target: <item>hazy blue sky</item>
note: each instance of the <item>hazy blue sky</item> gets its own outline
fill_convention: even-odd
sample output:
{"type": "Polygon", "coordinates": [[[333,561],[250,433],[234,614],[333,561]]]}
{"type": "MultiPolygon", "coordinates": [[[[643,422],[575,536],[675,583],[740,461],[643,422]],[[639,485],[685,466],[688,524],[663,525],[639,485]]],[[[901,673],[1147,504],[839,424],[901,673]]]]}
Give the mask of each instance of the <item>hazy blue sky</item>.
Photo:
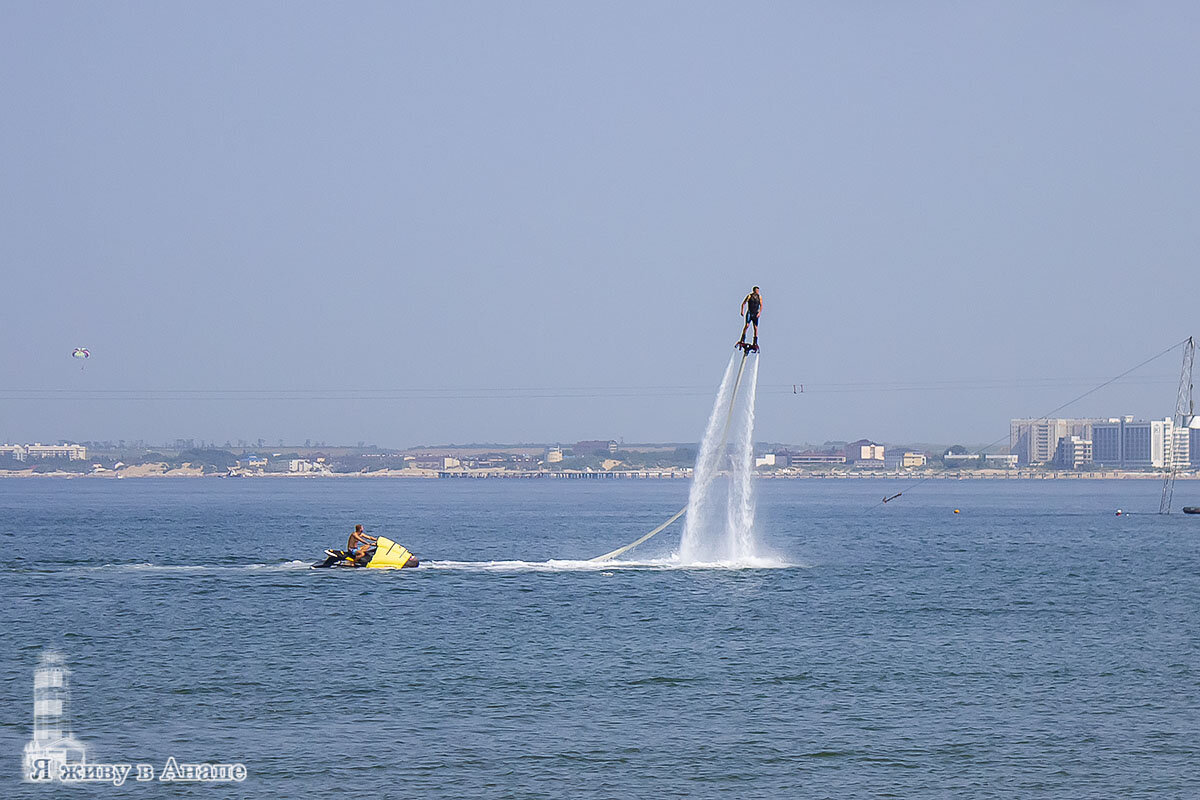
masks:
{"type": "MultiPolygon", "coordinates": [[[[422,442],[697,439],[740,324],[737,304],[753,283],[765,294],[758,439],[799,442],[865,436],[882,440],[987,441],[1006,434],[1009,417],[1039,414],[1200,329],[1196,288],[1200,230],[1200,5],[1190,2],[466,3],[62,3],[7,1],[0,30],[0,268],[2,275],[0,439],[175,438],[422,442]],[[151,399],[150,390],[200,390],[196,399],[151,399]],[[69,356],[76,345],[93,352],[84,371],[69,356]],[[313,400],[323,391],[345,391],[350,400],[313,400]],[[229,389],[282,393],[218,397],[229,389]],[[391,400],[365,399],[371,390],[392,390],[391,400]]],[[[1180,361],[1175,352],[1141,372],[1148,380],[1107,390],[1070,410],[1077,414],[1170,415],[1180,361]]]]}

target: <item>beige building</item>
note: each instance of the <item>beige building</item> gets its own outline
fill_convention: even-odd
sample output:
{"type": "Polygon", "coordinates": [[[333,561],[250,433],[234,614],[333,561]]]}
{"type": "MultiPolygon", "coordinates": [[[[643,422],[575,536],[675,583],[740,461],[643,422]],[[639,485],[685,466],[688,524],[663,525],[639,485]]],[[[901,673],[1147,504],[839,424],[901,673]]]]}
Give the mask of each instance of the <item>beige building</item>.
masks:
{"type": "Polygon", "coordinates": [[[413,466],[419,469],[440,470],[458,468],[462,465],[459,459],[447,456],[426,456],[417,456],[414,461],[413,466]]]}
{"type": "Polygon", "coordinates": [[[1014,419],[1010,421],[1010,442],[1009,451],[1017,456],[1019,464],[1043,464],[1051,462],[1057,453],[1059,442],[1066,437],[1075,436],[1091,440],[1093,419],[1044,418],[1046,419],[1014,419]]]}
{"type": "Polygon", "coordinates": [[[927,457],[924,453],[907,451],[903,453],[901,457],[900,464],[901,468],[915,468],[924,467],[927,462],[927,457]]]}
{"type": "Polygon", "coordinates": [[[845,449],[846,461],[850,463],[869,462],[883,462],[885,457],[885,446],[863,439],[847,445],[845,449]]]}

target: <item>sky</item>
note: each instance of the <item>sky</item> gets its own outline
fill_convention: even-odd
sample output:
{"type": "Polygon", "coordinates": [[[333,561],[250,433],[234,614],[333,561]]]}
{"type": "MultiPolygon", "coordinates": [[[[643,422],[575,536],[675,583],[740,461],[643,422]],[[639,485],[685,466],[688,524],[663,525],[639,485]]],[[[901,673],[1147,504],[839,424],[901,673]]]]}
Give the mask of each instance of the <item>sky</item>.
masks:
{"type": "MultiPolygon", "coordinates": [[[[1010,417],[1038,416],[1199,332],[1196,255],[1200,241],[1200,5],[1183,2],[841,2],[437,2],[7,3],[0,35],[0,440],[318,440],[399,447],[452,442],[697,441],[742,322],[737,306],[753,284],[763,288],[757,439],[779,442],[842,440],[984,442],[1006,436],[1010,417]],[[82,366],[70,356],[77,346],[92,353],[82,366]]],[[[1175,349],[1061,413],[1165,418],[1173,412],[1181,353],[1175,349]]]]}

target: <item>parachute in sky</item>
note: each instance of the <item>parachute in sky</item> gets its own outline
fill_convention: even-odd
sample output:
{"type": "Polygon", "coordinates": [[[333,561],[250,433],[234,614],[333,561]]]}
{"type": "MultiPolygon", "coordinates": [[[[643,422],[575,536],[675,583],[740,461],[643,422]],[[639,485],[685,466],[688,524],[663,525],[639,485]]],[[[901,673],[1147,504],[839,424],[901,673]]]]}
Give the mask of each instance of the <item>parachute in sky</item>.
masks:
{"type": "Polygon", "coordinates": [[[80,360],[81,364],[81,370],[83,370],[84,362],[91,357],[88,349],[80,347],[81,348],[75,348],[72,354],[73,358],[80,360]]]}

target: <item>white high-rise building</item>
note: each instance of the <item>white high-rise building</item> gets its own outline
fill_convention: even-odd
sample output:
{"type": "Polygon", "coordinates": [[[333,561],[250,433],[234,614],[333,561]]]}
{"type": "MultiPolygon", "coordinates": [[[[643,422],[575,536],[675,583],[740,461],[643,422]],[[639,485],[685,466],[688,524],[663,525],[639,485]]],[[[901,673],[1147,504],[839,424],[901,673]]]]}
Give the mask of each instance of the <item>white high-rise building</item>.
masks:
{"type": "Polygon", "coordinates": [[[1093,462],[1093,444],[1091,440],[1075,435],[1071,435],[1060,439],[1055,458],[1056,466],[1069,469],[1078,469],[1093,462]]]}
{"type": "Polygon", "coordinates": [[[1158,469],[1169,467],[1171,462],[1172,444],[1175,438],[1173,420],[1134,421],[1133,417],[1127,416],[1092,423],[1093,459],[1097,465],[1127,468],[1158,469]]]}
{"type": "Polygon", "coordinates": [[[1173,429],[1172,446],[1168,463],[1176,468],[1186,469],[1191,464],[1191,447],[1190,438],[1191,430],[1187,427],[1173,429]]]}
{"type": "Polygon", "coordinates": [[[1189,462],[1190,466],[1200,468],[1200,415],[1192,417],[1188,423],[1189,439],[1189,462]]]}

